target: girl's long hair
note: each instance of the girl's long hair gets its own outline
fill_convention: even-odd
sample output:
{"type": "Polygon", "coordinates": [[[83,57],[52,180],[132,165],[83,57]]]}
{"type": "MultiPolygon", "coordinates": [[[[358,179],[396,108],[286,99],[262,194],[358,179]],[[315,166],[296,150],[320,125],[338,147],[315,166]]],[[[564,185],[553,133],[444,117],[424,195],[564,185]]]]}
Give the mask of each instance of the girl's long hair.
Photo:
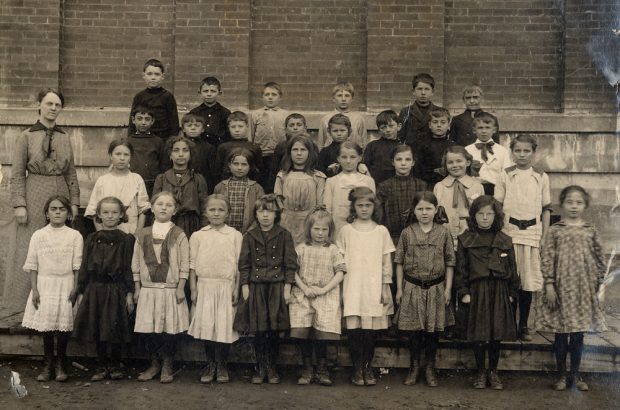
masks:
{"type": "Polygon", "coordinates": [[[291,172],[294,168],[291,153],[294,144],[298,142],[302,143],[308,151],[308,157],[303,169],[304,172],[313,176],[318,160],[318,149],[309,137],[308,133],[301,135],[294,136],[286,143],[286,151],[281,163],[280,169],[286,173],[291,172]]]}
{"type": "Polygon", "coordinates": [[[372,213],[371,219],[378,224],[381,224],[381,203],[374,192],[370,188],[366,187],[355,187],[349,192],[348,199],[350,202],[350,211],[349,215],[346,220],[348,223],[352,223],[357,217],[355,206],[355,202],[361,199],[367,199],[374,204],[373,215],[372,213]]]}
{"type": "Polygon", "coordinates": [[[66,197],[62,195],[51,195],[44,204],[43,211],[45,219],[49,224],[49,219],[47,215],[51,203],[55,200],[59,201],[67,210],[67,218],[64,225],[70,226],[74,216],[73,213],[70,200],[66,197]]]}
{"type": "Polygon", "coordinates": [[[484,195],[477,198],[471,203],[469,211],[469,216],[467,220],[468,229],[472,232],[478,232],[480,229],[477,224],[475,216],[480,209],[486,206],[490,206],[495,213],[494,220],[489,230],[490,232],[500,232],[504,225],[504,215],[502,205],[490,195],[484,195]]]}
{"type": "Polygon", "coordinates": [[[443,224],[448,223],[448,219],[447,215],[443,206],[438,205],[438,201],[436,197],[433,192],[429,191],[418,191],[414,196],[412,201],[412,205],[408,212],[408,217],[406,222],[407,226],[418,222],[418,221],[415,215],[415,209],[419,202],[424,201],[430,203],[436,207],[437,211],[432,221],[437,224],[443,224]]]}
{"type": "Polygon", "coordinates": [[[317,221],[322,220],[327,220],[328,222],[329,235],[325,245],[327,246],[335,242],[334,241],[335,225],[331,214],[326,210],[325,206],[318,206],[309,214],[307,216],[304,223],[304,240],[307,245],[311,245],[312,243],[311,230],[313,226],[317,221]]]}

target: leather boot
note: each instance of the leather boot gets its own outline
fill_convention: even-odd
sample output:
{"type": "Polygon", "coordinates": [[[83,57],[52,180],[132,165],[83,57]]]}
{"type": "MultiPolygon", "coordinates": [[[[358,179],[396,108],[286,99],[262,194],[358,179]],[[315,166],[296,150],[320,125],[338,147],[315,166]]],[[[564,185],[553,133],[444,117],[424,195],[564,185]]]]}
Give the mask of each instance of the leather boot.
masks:
{"type": "Polygon", "coordinates": [[[333,383],[330,377],[326,358],[321,358],[320,357],[319,362],[317,369],[317,375],[319,384],[323,386],[331,386],[333,383]]]}
{"type": "Polygon", "coordinates": [[[435,365],[434,361],[431,361],[427,364],[425,373],[426,381],[427,386],[432,387],[437,387],[438,385],[437,379],[435,371],[435,365]]]}
{"type": "Polygon", "coordinates": [[[407,376],[404,382],[404,385],[408,385],[409,386],[414,385],[417,383],[419,375],[420,368],[420,364],[419,360],[413,360],[407,376]]]}
{"type": "Polygon", "coordinates": [[[53,363],[54,365],[53,355],[46,355],[44,359],[44,363],[43,366],[41,373],[37,376],[37,381],[44,382],[50,381],[50,380],[52,376],[53,363]]]}
{"type": "Polygon", "coordinates": [[[174,380],[173,373],[173,358],[167,355],[163,357],[160,378],[160,383],[170,383],[174,380]]]}
{"type": "Polygon", "coordinates": [[[65,370],[65,357],[63,356],[58,356],[56,361],[55,370],[55,381],[59,382],[63,382],[67,380],[68,379],[68,375],[65,370]]]}
{"type": "Polygon", "coordinates": [[[217,362],[216,367],[216,379],[217,383],[228,383],[229,381],[229,375],[226,362],[220,361],[222,362],[217,362]]]}
{"type": "Polygon", "coordinates": [[[298,378],[297,383],[299,385],[307,385],[311,383],[313,375],[313,370],[312,361],[311,357],[304,357],[303,360],[303,366],[301,376],[298,378]]]}
{"type": "Polygon", "coordinates": [[[148,368],[137,377],[137,381],[147,381],[151,380],[160,373],[161,369],[161,364],[159,359],[157,355],[153,355],[151,359],[151,364],[149,368],[148,368]]]}

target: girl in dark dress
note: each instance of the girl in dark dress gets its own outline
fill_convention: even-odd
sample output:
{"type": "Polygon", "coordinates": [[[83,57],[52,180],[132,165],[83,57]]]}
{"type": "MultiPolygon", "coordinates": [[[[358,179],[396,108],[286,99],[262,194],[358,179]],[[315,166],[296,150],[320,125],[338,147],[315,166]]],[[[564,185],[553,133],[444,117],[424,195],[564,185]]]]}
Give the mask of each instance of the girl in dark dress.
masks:
{"type": "Polygon", "coordinates": [[[236,313],[233,328],[238,332],[252,335],[257,364],[256,372],[252,379],[252,384],[261,384],[266,379],[271,385],[281,382],[275,367],[278,354],[279,334],[290,329],[290,323],[288,305],[292,285],[299,267],[292,234],[280,226],[279,221],[283,207],[278,197],[274,193],[263,196],[254,203],[254,211],[258,224],[244,235],[238,265],[243,300],[236,313]]]}
{"type": "Polygon", "coordinates": [[[134,243],[134,236],[123,232],[116,227],[127,220],[125,209],[120,199],[113,197],[104,197],[96,207],[96,221],[102,224],[102,229],[92,234],[87,238],[84,248],[83,259],[78,278],[78,294],[84,294],[76,316],[73,335],[84,342],[96,342],[98,368],[90,380],[99,381],[109,376],[113,380],[125,378],[125,374],[120,366],[122,344],[130,341],[130,328],[128,316],[134,311],[133,297],[134,287],[131,265],[134,243]],[[111,356],[107,355],[110,344],[111,356]]]}
{"type": "Polygon", "coordinates": [[[489,363],[488,380],[492,388],[498,390],[504,389],[497,373],[497,369],[500,353],[501,341],[516,340],[516,326],[512,302],[517,298],[519,287],[519,279],[516,272],[516,265],[512,242],[509,236],[501,232],[504,218],[501,205],[490,196],[485,195],[475,199],[470,206],[468,222],[468,230],[458,237],[456,273],[456,284],[458,296],[461,302],[469,306],[467,329],[467,340],[472,342],[478,373],[474,383],[476,389],[485,389],[487,382],[487,373],[485,365],[485,354],[488,349],[489,363]]]}

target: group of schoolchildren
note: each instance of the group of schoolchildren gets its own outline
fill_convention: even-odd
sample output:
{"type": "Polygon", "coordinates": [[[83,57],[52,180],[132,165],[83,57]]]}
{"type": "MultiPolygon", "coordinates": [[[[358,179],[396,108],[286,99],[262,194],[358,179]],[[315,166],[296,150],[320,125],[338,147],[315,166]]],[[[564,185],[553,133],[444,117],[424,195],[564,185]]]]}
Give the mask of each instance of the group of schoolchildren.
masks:
{"type": "Polygon", "coordinates": [[[362,115],[348,110],[355,92],[348,82],[334,87],[335,111],[322,119],[317,140],[308,135],[304,116],[279,108],[282,89],[277,83],[267,83],[262,91],[264,106],[250,114],[229,111],[217,102],[222,87],[215,77],[205,77],[199,89],[204,102],[182,118],[180,135],[175,98],[161,86],[165,69],[159,61],[149,60],[143,69],[148,88],[134,97],[128,137],[109,144],[110,170],[96,181],[85,215],[93,218],[97,229],[83,242],[80,234],[66,225],[72,219],[70,202],[62,196],[49,197],[44,209],[49,224],[32,236],[24,269],[35,273],[22,325],[44,332],[45,365],[38,380],[67,380],[64,361],[69,335],[96,345],[99,366],[91,380],[125,378],[120,347],[140,333],[151,362],[137,379],[143,381],[159,376],[162,384],[174,380],[173,360],[179,335],[185,333],[204,342],[208,361],[199,381],[204,383],[229,381],[227,362],[231,346],[241,336],[251,336],[257,364],[251,383],[280,383],[276,367],[279,339],[285,333],[298,340],[303,364],[298,384],[332,385],[326,353],[329,341],[339,341],[344,326],[353,368],[351,382],[359,387],[378,383],[371,367],[377,335],[392,326],[409,341],[411,365],[404,384],[413,385],[423,376],[428,386],[438,386],[435,364],[439,335],[458,327],[457,335],[472,343],[478,372],[473,387],[503,389],[497,370],[502,341],[532,340],[527,326],[534,293],[537,329],[555,332],[554,348],[560,377],[554,389],[589,388],[579,375],[584,332],[606,328],[597,297],[605,269],[595,229],[581,218],[591,199],[581,186],[568,186],[560,194],[563,220],[549,227],[551,203],[548,174],[531,165],[538,143],[529,135],[514,137],[508,150],[498,143],[498,120],[480,109],[482,90],[476,86],[466,88],[463,97],[467,110],[452,120],[448,111],[431,103],[435,82],[428,73],[413,78],[413,102],[397,114],[389,109],[376,116],[379,138],[370,142],[362,115]],[[57,359],[54,366],[54,335],[57,339],[57,359]],[[566,354],[570,353],[570,372],[566,371],[566,354]]]}

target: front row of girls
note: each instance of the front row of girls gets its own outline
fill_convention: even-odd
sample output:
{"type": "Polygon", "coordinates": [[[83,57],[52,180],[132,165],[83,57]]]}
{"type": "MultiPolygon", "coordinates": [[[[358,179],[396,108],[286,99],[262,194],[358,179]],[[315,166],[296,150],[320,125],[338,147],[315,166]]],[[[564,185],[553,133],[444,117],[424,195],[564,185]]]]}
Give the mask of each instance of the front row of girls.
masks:
{"type": "MultiPolygon", "coordinates": [[[[69,201],[60,195],[49,198],[44,209],[49,224],[33,235],[24,269],[31,275],[32,287],[22,325],[43,333],[45,364],[37,380],[66,380],[65,357],[70,332],[82,342],[96,343],[98,366],[92,380],[125,378],[121,360],[121,346],[131,339],[130,315],[137,302],[134,332],[142,334],[152,363],[137,379],[150,380],[159,374],[161,383],[172,382],[176,335],[185,332],[205,342],[208,364],[200,380],[228,382],[227,359],[230,346],[242,333],[253,336],[257,362],[253,383],[279,383],[276,366],[279,338],[286,330],[301,341],[303,368],[298,382],[305,385],[315,378],[312,356],[316,355],[316,378],[323,386],[332,384],[326,365],[326,341],[339,339],[342,317],[349,343],[354,385],[373,385],[377,382],[371,367],[377,333],[388,328],[394,308],[391,292],[392,272],[391,252],[395,252],[398,311],[393,322],[410,341],[411,367],[405,383],[416,384],[422,367],[420,351],[426,353],[424,377],[428,386],[436,386],[435,361],[438,334],[454,321],[448,308],[454,286],[460,302],[470,305],[467,326],[467,340],[473,343],[478,372],[474,387],[503,388],[497,373],[501,341],[517,338],[513,305],[519,286],[512,239],[501,231],[505,218],[500,204],[490,196],[479,196],[470,204],[466,231],[459,236],[456,258],[449,228],[440,224],[445,221],[436,197],[426,190],[415,194],[409,226],[402,232],[396,250],[387,228],[378,223],[379,202],[371,189],[360,187],[350,190],[348,224],[341,229],[334,246],[334,224],[330,214],[320,207],[309,213],[304,226],[304,242],[294,248],[291,234],[278,224],[284,208],[276,195],[265,195],[254,203],[256,225],[243,236],[225,223],[231,209],[225,196],[216,194],[207,198],[204,213],[210,224],[193,234],[189,242],[183,230],[170,221],[178,208],[174,194],[163,190],[152,197],[153,225],[142,229],[135,238],[119,229],[128,216],[121,200],[112,196],[101,199],[94,210],[101,230],[90,235],[83,246],[80,234],[65,225],[72,216],[69,201]],[[191,320],[183,289],[189,277],[193,312],[191,320]],[[74,318],[71,306],[83,295],[74,318]],[[57,341],[57,356],[54,364],[54,337],[57,341]],[[339,288],[342,280],[342,305],[339,288]]],[[[564,218],[550,229],[545,239],[542,266],[545,288],[537,309],[538,329],[556,333],[554,346],[560,377],[554,388],[561,391],[572,383],[583,391],[589,387],[578,375],[585,331],[605,330],[605,320],[596,296],[604,274],[604,262],[594,228],[581,219],[590,197],[582,187],[569,186],[559,195],[564,218]],[[566,374],[566,352],[571,352],[570,373],[566,374]]]]}

